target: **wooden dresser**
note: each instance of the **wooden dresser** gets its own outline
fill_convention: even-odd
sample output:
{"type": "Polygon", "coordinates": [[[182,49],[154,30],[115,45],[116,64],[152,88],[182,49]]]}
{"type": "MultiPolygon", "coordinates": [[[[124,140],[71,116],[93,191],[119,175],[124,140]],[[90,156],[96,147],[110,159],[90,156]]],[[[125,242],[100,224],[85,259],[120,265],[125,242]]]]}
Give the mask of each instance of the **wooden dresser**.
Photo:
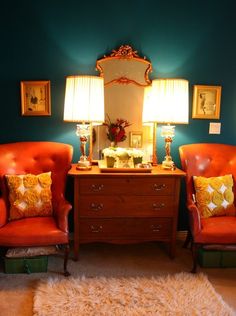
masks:
{"type": "Polygon", "coordinates": [[[74,179],[74,259],[78,260],[79,247],[80,243],[98,242],[121,243],[129,243],[149,241],[162,241],[168,243],[170,257],[175,257],[176,230],[177,224],[180,184],[181,177],[185,176],[184,172],[178,169],[171,171],[161,169],[161,165],[153,168],[151,173],[101,173],[97,166],[93,166],[92,171],[82,171],[76,170],[76,165],[73,165],[69,173],[74,179]]]}

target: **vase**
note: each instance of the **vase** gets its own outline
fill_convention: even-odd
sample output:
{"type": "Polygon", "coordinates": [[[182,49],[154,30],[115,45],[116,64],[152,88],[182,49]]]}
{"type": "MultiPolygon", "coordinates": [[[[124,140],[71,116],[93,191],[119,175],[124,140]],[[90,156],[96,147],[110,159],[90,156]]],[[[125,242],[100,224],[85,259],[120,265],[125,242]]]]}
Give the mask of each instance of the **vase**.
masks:
{"type": "Polygon", "coordinates": [[[106,156],[106,162],[107,168],[113,168],[115,163],[115,158],[113,157],[106,156]]]}
{"type": "Polygon", "coordinates": [[[110,143],[110,147],[117,147],[117,142],[113,141],[110,143]]]}

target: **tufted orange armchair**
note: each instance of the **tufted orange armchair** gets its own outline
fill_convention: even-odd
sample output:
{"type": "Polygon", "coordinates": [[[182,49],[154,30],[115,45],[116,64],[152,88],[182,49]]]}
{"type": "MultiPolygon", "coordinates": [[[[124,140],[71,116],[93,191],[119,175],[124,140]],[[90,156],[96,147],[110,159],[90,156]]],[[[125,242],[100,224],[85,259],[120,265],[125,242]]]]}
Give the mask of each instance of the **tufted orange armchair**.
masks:
{"type": "Polygon", "coordinates": [[[202,247],[214,249],[229,250],[236,249],[236,216],[215,216],[206,218],[202,218],[194,199],[195,190],[194,189],[193,176],[212,177],[222,176],[228,174],[232,174],[234,184],[233,188],[235,200],[236,198],[236,146],[224,144],[204,143],[197,144],[182,145],[179,149],[180,157],[183,170],[186,172],[186,182],[187,200],[186,204],[188,209],[190,230],[186,239],[185,246],[192,240],[193,265],[192,272],[195,273],[197,268],[197,257],[199,248],[202,247]]]}
{"type": "Polygon", "coordinates": [[[64,274],[68,276],[67,265],[69,250],[68,225],[68,214],[72,207],[64,198],[67,173],[71,165],[73,150],[72,146],[67,144],[52,142],[19,142],[17,143],[1,144],[0,147],[0,247],[31,247],[38,246],[61,245],[65,245],[64,266],[64,274]],[[51,171],[52,184],[51,186],[53,215],[45,217],[31,217],[8,221],[9,207],[8,188],[5,176],[7,174],[39,174],[51,171]]]}

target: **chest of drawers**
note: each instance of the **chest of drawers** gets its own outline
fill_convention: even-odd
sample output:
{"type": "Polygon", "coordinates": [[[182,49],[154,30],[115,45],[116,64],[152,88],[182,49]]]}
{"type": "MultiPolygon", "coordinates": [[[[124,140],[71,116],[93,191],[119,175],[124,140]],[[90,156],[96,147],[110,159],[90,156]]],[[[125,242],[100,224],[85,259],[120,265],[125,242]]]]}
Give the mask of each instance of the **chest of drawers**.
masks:
{"type": "Polygon", "coordinates": [[[180,179],[186,174],[178,169],[171,171],[162,170],[160,166],[154,167],[151,173],[101,173],[95,165],[91,171],[79,171],[74,164],[68,174],[74,177],[74,256],[76,261],[78,258],[79,247],[80,243],[97,242],[122,243],[129,243],[149,241],[161,241],[166,242],[169,246],[169,253],[172,258],[175,254],[176,228],[177,224],[180,184],[180,179]]]}

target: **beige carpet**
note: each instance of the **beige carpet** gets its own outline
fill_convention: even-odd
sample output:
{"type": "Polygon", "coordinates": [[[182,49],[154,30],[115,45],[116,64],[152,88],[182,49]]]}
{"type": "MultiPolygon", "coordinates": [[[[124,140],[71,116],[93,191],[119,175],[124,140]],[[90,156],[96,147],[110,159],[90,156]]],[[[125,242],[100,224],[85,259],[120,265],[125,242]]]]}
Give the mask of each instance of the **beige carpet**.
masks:
{"type": "Polygon", "coordinates": [[[34,294],[34,315],[37,316],[71,316],[91,316],[95,315],[104,316],[129,316],[164,315],[187,316],[202,315],[227,316],[236,315],[233,311],[216,292],[204,274],[180,273],[163,277],[114,278],[100,277],[88,278],[84,277],[76,278],[52,278],[42,281],[38,284],[34,294]]]}

